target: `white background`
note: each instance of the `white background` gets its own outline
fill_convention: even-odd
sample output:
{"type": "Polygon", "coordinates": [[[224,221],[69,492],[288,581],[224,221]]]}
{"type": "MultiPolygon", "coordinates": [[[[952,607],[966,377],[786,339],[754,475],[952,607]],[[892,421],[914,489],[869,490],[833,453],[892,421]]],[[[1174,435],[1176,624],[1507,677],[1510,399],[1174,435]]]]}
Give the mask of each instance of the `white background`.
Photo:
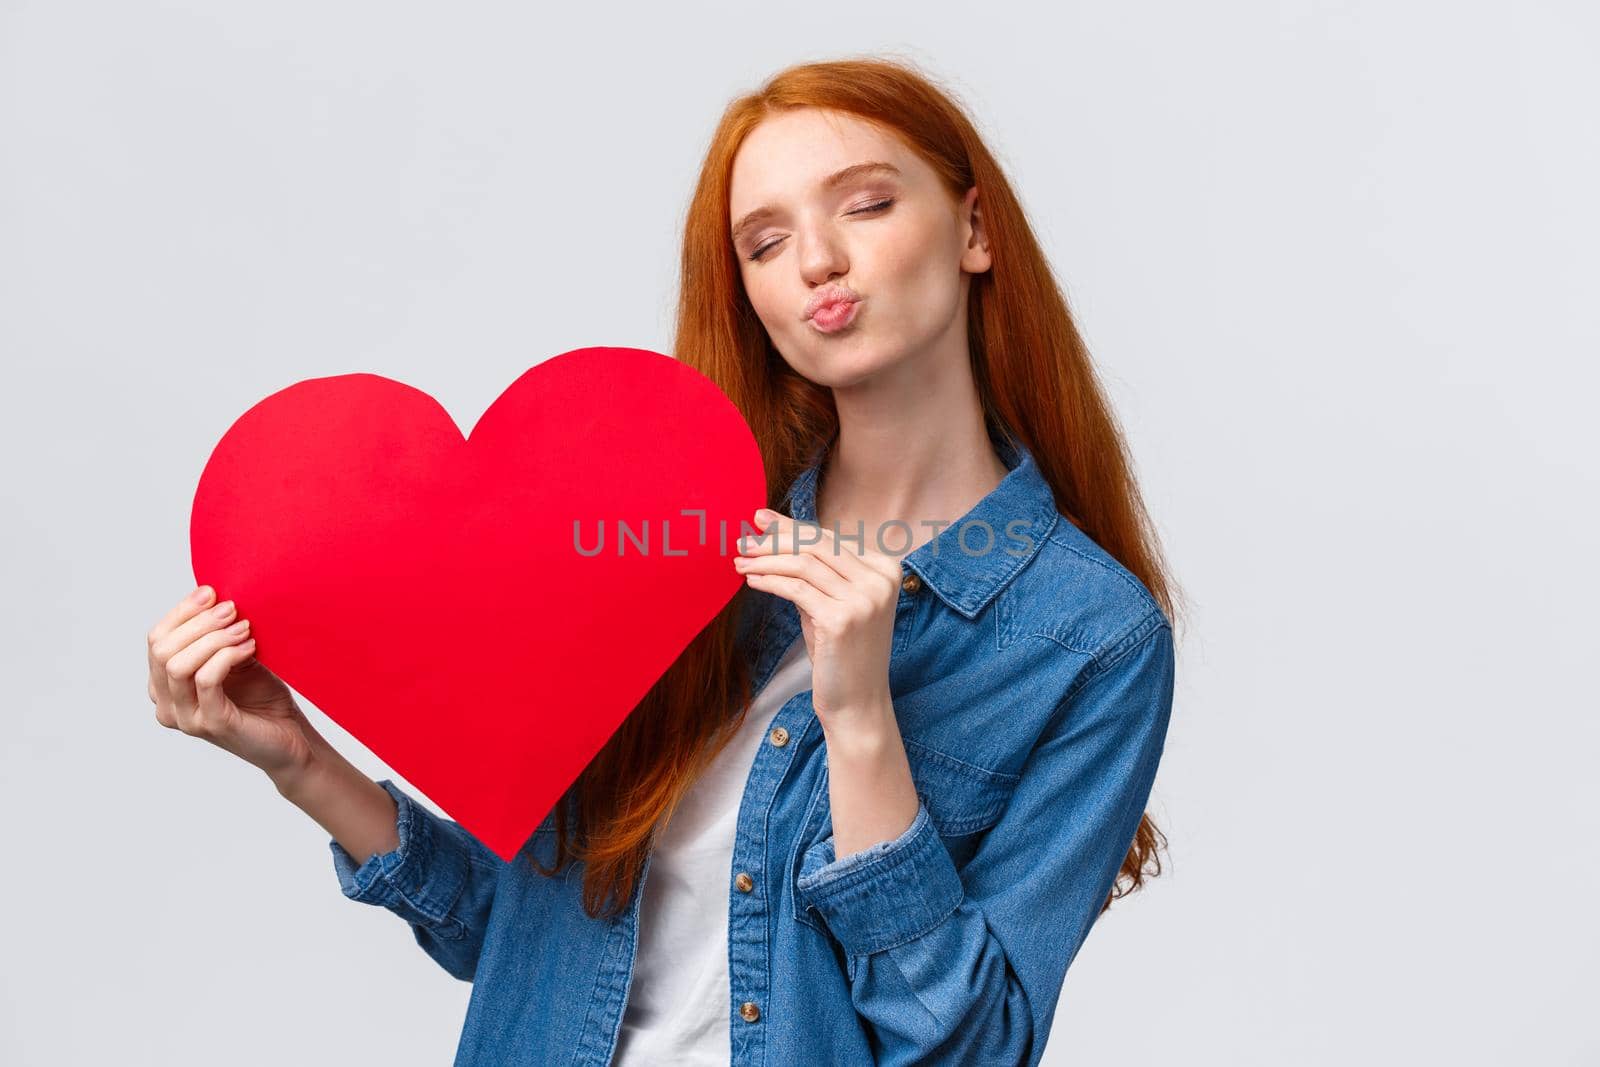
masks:
{"type": "MultiPolygon", "coordinates": [[[[1596,18],[1589,4],[1412,2],[1032,5],[641,5],[632,12],[525,4],[0,2],[0,438],[5,490],[3,655],[10,686],[0,787],[4,811],[0,1060],[7,1064],[449,1063],[471,991],[427,960],[398,919],[340,895],[324,833],[233,756],[156,724],[145,691],[144,633],[189,587],[187,511],[205,456],[235,416],[267,394],[302,378],[370,370],[430,391],[468,428],[509,381],[543,357],[592,343],[668,347],[683,210],[707,139],[725,102],[789,62],[885,50],[917,61],[964,99],[1023,197],[1125,422],[1144,488],[1193,611],[1182,637],[1174,721],[1152,808],[1173,844],[1168,873],[1099,923],[1068,976],[1046,1064],[1597,1063],[1597,701],[1594,695],[1597,289],[1596,18]]],[[[385,769],[318,711],[312,721],[376,777],[385,769]]]]}

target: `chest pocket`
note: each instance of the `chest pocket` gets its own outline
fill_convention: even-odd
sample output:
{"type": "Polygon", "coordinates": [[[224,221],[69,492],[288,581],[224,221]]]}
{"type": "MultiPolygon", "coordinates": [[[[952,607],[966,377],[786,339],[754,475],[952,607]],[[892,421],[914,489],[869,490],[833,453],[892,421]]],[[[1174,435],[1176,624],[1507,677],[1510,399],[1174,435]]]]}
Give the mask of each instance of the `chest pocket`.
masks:
{"type": "MultiPolygon", "coordinates": [[[[985,831],[998,822],[1021,776],[977,767],[909,738],[903,738],[916,791],[929,812],[930,819],[960,870],[977,850],[985,831]]],[[[836,860],[826,764],[812,795],[805,823],[790,862],[791,884],[836,860]]],[[[795,918],[826,934],[826,925],[815,909],[806,905],[797,888],[793,893],[795,918]]]]}

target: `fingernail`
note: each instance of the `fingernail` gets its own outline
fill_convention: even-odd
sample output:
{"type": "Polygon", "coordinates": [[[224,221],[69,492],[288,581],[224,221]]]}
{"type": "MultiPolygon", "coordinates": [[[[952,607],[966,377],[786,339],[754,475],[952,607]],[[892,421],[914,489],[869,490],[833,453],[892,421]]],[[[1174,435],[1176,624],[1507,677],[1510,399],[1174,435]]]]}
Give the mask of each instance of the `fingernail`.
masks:
{"type": "Polygon", "coordinates": [[[212,591],[209,586],[202,585],[195,590],[191,595],[193,602],[197,604],[204,604],[210,597],[212,591]]]}
{"type": "Polygon", "coordinates": [[[225,601],[218,605],[213,610],[213,614],[218,618],[225,618],[233,611],[234,605],[234,601],[225,601]]]}
{"type": "Polygon", "coordinates": [[[228,628],[229,633],[242,634],[249,628],[249,620],[240,620],[228,628]]]}

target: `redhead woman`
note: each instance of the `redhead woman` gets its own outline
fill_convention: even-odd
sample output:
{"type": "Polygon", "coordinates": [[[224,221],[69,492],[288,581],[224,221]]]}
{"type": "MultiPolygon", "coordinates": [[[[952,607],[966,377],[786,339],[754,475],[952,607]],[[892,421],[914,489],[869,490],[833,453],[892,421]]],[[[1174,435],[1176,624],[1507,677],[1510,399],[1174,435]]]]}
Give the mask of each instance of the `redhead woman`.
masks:
{"type": "Polygon", "coordinates": [[[1099,914],[1157,870],[1161,835],[1144,812],[1164,746],[1174,687],[1173,597],[1123,441],[1065,303],[1010,185],[961,108],[922,74],[897,61],[853,60],[794,66],[730,105],[714,134],[687,215],[675,353],[717,383],[752,426],[772,482],[735,563],[745,585],[656,684],[509,862],[394,784],[365,777],[314,732],[286,688],[255,659],[246,621],[202,587],[150,631],[151,694],[160,723],[212,741],[265,770],[282,795],[324,826],[343,894],[398,914],[429,958],[473,987],[456,1065],[558,1064],[1037,1064],[1047,1044],[1066,972],[1099,914]]]}

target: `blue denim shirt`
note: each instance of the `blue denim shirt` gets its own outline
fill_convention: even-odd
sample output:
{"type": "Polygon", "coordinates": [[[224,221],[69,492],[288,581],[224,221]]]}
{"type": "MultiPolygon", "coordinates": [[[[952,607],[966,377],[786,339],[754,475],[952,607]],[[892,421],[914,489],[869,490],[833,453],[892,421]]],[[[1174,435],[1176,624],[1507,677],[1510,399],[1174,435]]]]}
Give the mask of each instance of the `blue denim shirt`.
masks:
{"type": "MultiPolygon", "coordinates": [[[[740,804],[727,890],[732,1065],[1038,1064],[1069,966],[1101,910],[1141,818],[1163,750],[1174,686],[1174,649],[1170,625],[1145,587],[1056,509],[1050,489],[1025,446],[996,441],[1010,473],[966,515],[901,560],[906,573],[893,627],[889,686],[920,803],[914,820],[900,836],[838,859],[834,854],[824,738],[807,689],[779,709],[750,769],[740,804]]],[[[581,909],[581,864],[546,879],[528,861],[554,864],[553,813],[508,864],[454,822],[439,818],[385,778],[380,784],[397,800],[399,846],[360,863],[330,839],[338,881],[348,898],[386,908],[408,923],[420,948],[450,974],[473,985],[455,1067],[610,1063],[629,990],[646,865],[627,911],[613,921],[591,919],[581,909]]],[[[740,618],[758,690],[800,630],[795,606],[764,592],[740,618]]],[[[820,454],[790,487],[785,514],[813,522],[820,454]]]]}

